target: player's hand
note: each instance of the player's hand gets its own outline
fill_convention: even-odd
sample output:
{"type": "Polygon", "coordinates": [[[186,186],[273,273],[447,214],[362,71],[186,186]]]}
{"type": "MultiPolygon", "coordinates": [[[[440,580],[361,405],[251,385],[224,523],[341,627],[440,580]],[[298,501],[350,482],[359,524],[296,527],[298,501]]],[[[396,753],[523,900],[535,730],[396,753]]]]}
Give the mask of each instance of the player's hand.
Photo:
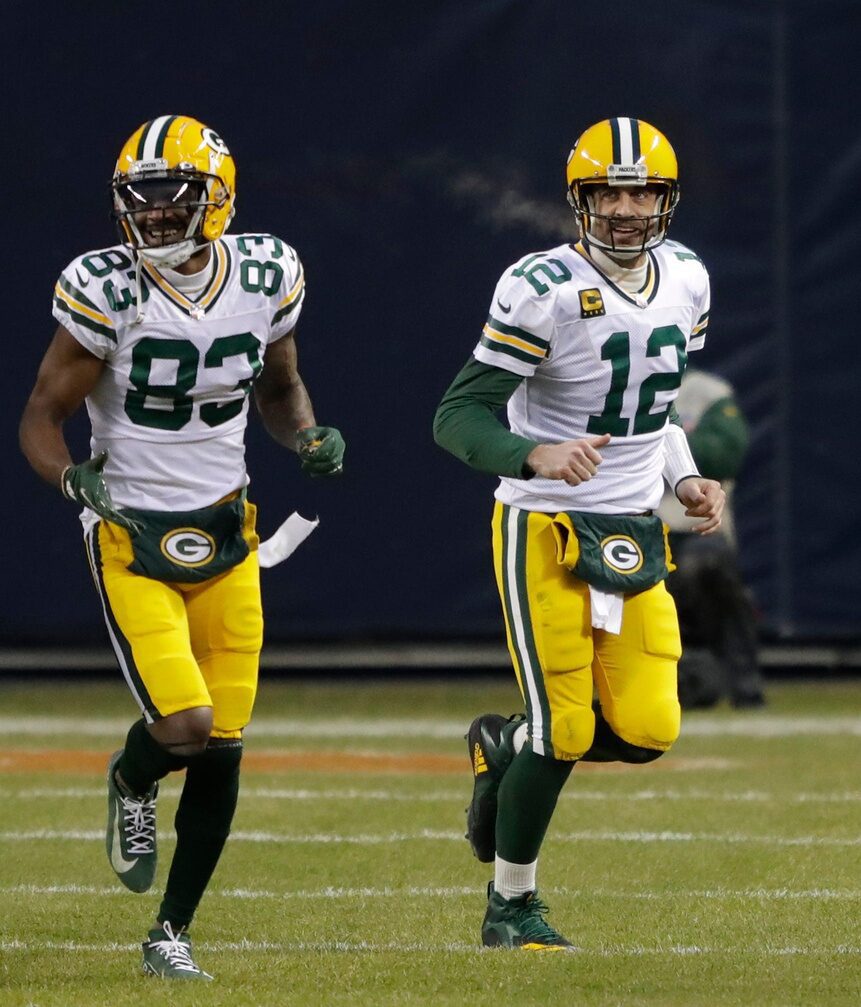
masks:
{"type": "Polygon", "coordinates": [[[610,442],[610,434],[604,434],[599,436],[567,441],[557,444],[540,444],[531,451],[526,460],[527,465],[534,471],[535,475],[546,478],[562,480],[573,486],[589,480],[595,475],[602,460],[599,450],[610,442]]]}
{"type": "Polygon", "coordinates": [[[312,476],[328,476],[341,474],[343,470],[343,458],[346,445],[341,434],[336,428],[321,426],[309,426],[297,431],[298,452],[302,469],[312,476]]]}
{"type": "Polygon", "coordinates": [[[676,496],[686,508],[685,516],[704,519],[701,523],[694,526],[692,530],[702,535],[712,534],[720,528],[726,500],[726,495],[719,482],[698,476],[685,478],[676,486],[676,496]]]}
{"type": "Polygon", "coordinates": [[[61,489],[66,498],[92,510],[101,517],[132,532],[140,532],[143,527],[140,523],[126,516],[115,507],[102,474],[108,455],[107,451],[103,451],[97,456],[79,464],[67,467],[62,474],[61,489]]]}

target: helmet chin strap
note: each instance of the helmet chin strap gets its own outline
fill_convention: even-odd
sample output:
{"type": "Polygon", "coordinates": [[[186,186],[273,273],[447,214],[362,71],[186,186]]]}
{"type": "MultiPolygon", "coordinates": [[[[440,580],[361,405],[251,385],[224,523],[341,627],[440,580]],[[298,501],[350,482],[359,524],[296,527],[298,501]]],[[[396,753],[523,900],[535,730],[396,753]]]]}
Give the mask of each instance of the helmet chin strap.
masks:
{"type": "Polygon", "coordinates": [[[144,246],[137,249],[138,254],[156,267],[173,268],[187,261],[200,247],[192,238],[188,238],[174,244],[154,247],[144,246]]]}
{"type": "Polygon", "coordinates": [[[614,246],[601,241],[591,232],[586,232],[586,236],[590,245],[598,249],[607,255],[615,259],[622,260],[635,259],[642,255],[644,251],[650,247],[648,243],[638,245],[633,247],[619,246],[614,246]]]}
{"type": "Polygon", "coordinates": [[[146,247],[137,248],[135,275],[137,314],[134,320],[134,325],[142,322],[146,316],[143,301],[142,272],[144,259],[157,268],[174,268],[186,262],[202,246],[190,237],[177,243],[168,246],[146,247]]]}

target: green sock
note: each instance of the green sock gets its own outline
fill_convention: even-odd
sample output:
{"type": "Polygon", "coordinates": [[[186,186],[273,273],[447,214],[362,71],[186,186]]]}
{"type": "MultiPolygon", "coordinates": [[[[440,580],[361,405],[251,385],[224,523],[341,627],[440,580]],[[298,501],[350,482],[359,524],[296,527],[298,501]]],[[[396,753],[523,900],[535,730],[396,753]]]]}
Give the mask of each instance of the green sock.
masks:
{"type": "Polygon", "coordinates": [[[142,718],[134,723],[128,733],[123,753],[117,765],[117,771],[133,796],[141,796],[146,794],[153,784],[172,771],[183,768],[186,764],[186,759],[171,754],[154,740],[146,728],[145,722],[142,718]]]}
{"type": "Polygon", "coordinates": [[[242,754],[242,739],[224,739],[212,738],[203,754],[189,759],[185,782],[175,818],[177,843],[158,917],[159,922],[170,921],[175,930],[189,925],[217,864],[229,833],[238,798],[240,761],[242,754]]]}
{"type": "Polygon", "coordinates": [[[529,864],[536,860],[548,826],[554,812],[559,794],[573,768],[574,763],[536,755],[527,744],[512,761],[503,777],[499,788],[496,833],[497,854],[506,861],[517,864],[529,864]]]}

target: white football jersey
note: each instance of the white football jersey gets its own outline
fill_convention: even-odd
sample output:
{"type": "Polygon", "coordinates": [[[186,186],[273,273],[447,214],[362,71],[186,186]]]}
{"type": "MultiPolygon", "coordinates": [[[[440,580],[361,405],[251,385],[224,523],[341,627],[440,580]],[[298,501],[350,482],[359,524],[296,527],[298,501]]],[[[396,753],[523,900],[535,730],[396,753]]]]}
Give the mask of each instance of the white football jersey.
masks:
{"type": "Polygon", "coordinates": [[[481,339],[473,354],[478,360],[525,377],[507,404],[511,431],[540,443],[554,443],[610,432],[612,440],[600,450],[603,460],[595,477],[577,486],[538,477],[527,480],[502,477],[496,496],[500,501],[528,510],[548,512],[576,510],[606,513],[638,513],[656,508],[662,498],[663,442],[669,407],[676,397],[689,352],[703,347],[709,312],[709,280],[700,258],[679,243],[667,241],[649,252],[644,285],[636,294],[628,294],[604,275],[587,256],[582,245],[566,245],[526,256],[504,273],[496,288],[481,339]]]}
{"type": "Polygon", "coordinates": [[[224,237],[213,243],[206,283],[193,301],[144,260],[141,272],[142,303],[139,312],[135,264],[127,248],[121,245],[80,255],[62,272],[54,291],[54,316],[86,349],[107,363],[101,378],[86,402],[92,428],[91,453],[110,452],[104,476],[116,506],[167,511],[190,510],[207,506],[247,484],[244,439],[251,387],[262,367],[266,348],[296,325],[304,297],[304,271],[295,250],[274,236],[245,234],[224,237]]]}

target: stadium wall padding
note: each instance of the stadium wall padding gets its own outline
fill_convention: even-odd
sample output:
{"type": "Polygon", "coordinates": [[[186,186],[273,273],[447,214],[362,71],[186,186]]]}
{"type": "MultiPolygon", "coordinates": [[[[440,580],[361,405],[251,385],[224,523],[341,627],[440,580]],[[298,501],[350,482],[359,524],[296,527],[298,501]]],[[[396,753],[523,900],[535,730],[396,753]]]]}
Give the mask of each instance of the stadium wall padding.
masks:
{"type": "MultiPolygon", "coordinates": [[[[321,423],[340,426],[348,443],[344,478],[330,483],[305,479],[293,456],[271,443],[254,417],[248,434],[252,497],[260,506],[260,531],[267,536],[292,509],[322,519],[319,529],[289,562],[263,574],[268,640],[498,638],[502,628],[490,564],[489,527],[494,480],[470,471],[433,445],[430,420],[440,396],[477,341],[496,279],[518,256],[568,241],[575,233],[563,190],[565,157],[582,127],[614,114],[644,117],[671,137],[680,159],[682,198],[671,234],[700,253],[712,275],[713,299],[708,345],[698,361],[731,379],[753,430],[752,447],[737,488],[741,559],[768,635],[800,641],[859,637],[861,543],[854,514],[859,442],[856,236],[861,226],[861,136],[846,105],[858,91],[861,6],[854,2],[666,2],[648,5],[622,0],[599,12],[585,4],[524,0],[408,4],[355,2],[149,5],[129,7],[99,1],[51,7],[51,30],[22,3],[11,4],[3,41],[7,143],[3,257],[7,349],[13,352],[3,398],[5,574],[0,643],[95,642],[104,635],[74,511],[31,473],[16,447],[15,427],[53,327],[50,293],[60,268],[76,254],[116,240],[108,212],[108,183],[121,142],[143,121],[163,113],[186,112],[214,127],[228,141],[238,164],[237,231],[274,232],[298,248],[307,272],[307,298],[297,337],[301,368],[321,423]]],[[[81,416],[68,425],[76,459],[86,453],[86,424],[81,416]]]]}

